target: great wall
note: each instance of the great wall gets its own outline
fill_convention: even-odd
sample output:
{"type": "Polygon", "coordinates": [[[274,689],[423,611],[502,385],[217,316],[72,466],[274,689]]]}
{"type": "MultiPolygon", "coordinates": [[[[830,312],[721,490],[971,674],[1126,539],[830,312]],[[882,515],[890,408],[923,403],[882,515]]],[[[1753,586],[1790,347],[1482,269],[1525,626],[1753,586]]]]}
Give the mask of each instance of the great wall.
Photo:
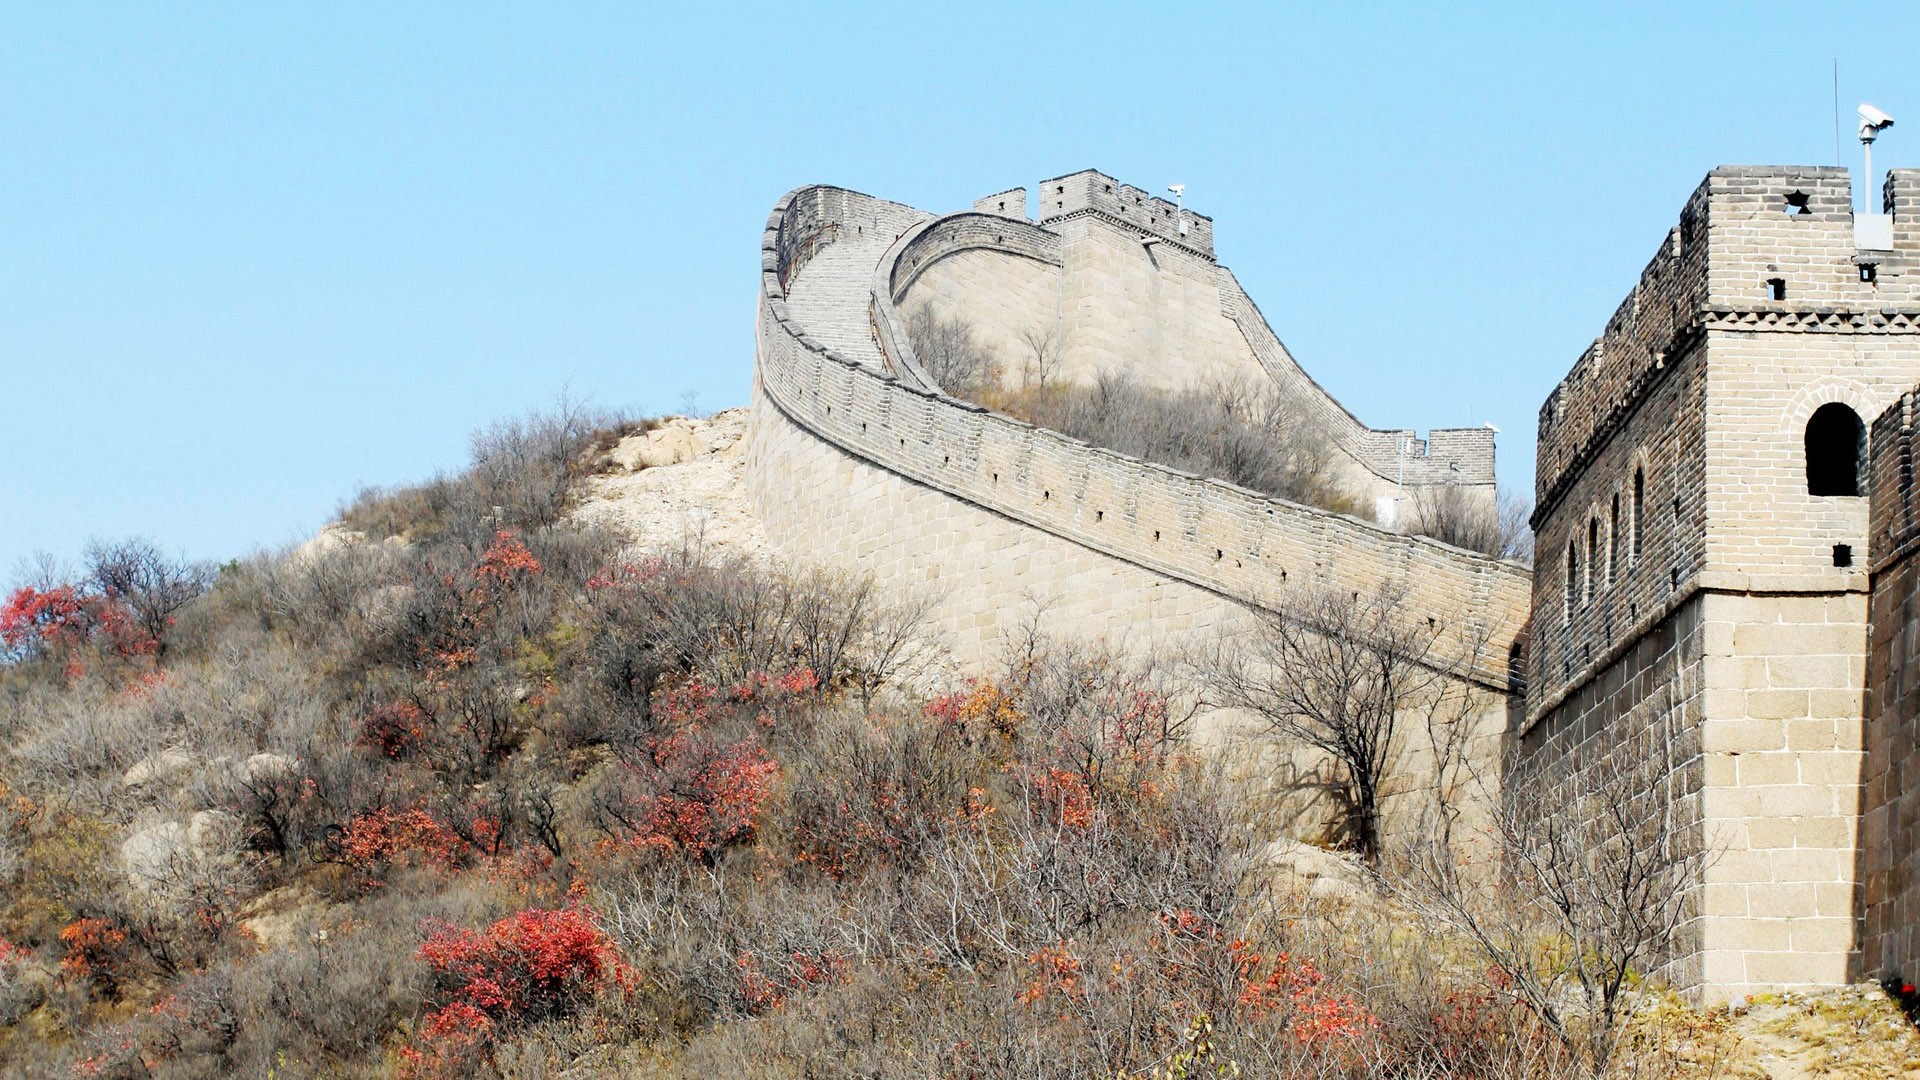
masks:
{"type": "Polygon", "coordinates": [[[1060,627],[1149,647],[1247,628],[1250,610],[1284,603],[1289,590],[1403,588],[1408,613],[1435,619],[1475,652],[1460,679],[1487,701],[1475,719],[1488,742],[1570,771],[1654,728],[1688,841],[1716,852],[1669,974],[1709,998],[1909,974],[1920,964],[1919,793],[1903,789],[1920,764],[1917,583],[1911,447],[1920,358],[1920,172],[1894,170],[1881,193],[1887,217],[1855,215],[1844,169],[1770,167],[1715,169],[1692,195],[1627,299],[1541,409],[1533,570],[1390,528],[1406,492],[1445,487],[1492,499],[1492,432],[1369,430],[1305,374],[1213,251],[1213,221],[1090,170],[1042,182],[1034,192],[1012,188],[945,217],[835,187],[801,187],[778,202],[764,231],[747,475],[749,502],[775,548],[937,598],[933,620],[961,661],[978,660],[1035,609],[1060,627]],[[1348,484],[1378,509],[1378,522],[1307,507],[1113,453],[947,395],[913,354],[902,312],[919,303],[963,314],[1001,354],[1048,334],[1069,379],[1120,367],[1167,386],[1217,374],[1266,379],[1329,435],[1348,484]]]}

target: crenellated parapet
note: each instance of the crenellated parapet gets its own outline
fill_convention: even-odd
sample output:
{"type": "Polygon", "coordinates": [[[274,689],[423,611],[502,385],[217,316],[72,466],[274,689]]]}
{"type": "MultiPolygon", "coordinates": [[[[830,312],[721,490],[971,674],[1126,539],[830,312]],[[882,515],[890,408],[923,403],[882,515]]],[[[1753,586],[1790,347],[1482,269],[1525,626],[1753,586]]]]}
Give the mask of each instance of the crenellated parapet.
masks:
{"type": "Polygon", "coordinates": [[[1085,170],[1041,182],[1039,186],[1039,221],[1044,224],[1085,216],[1098,216],[1159,239],[1210,261],[1214,258],[1213,220],[1094,170],[1085,170]]]}
{"type": "Polygon", "coordinates": [[[1920,328],[1920,194],[1920,170],[1889,172],[1881,192],[1885,211],[1893,216],[1894,244],[1890,249],[1864,249],[1857,244],[1849,173],[1838,167],[1718,167],[1696,188],[1631,291],[1595,341],[1549,395],[1539,413],[1536,522],[1551,513],[1625,419],[1707,332],[1902,335],[1920,328]]]}
{"type": "MultiPolygon", "coordinates": [[[[1159,582],[1216,598],[1227,607],[1272,603],[1291,587],[1310,585],[1370,591],[1385,582],[1404,586],[1411,609],[1431,615],[1483,649],[1474,678],[1505,694],[1508,648],[1525,610],[1526,572],[1510,563],[1114,453],[947,396],[892,356],[902,336],[886,300],[940,253],[981,249],[1008,252],[1043,266],[1057,258],[1055,242],[1035,226],[982,213],[927,220],[877,209],[894,205],[838,189],[802,188],[781,201],[769,219],[763,243],[756,410],[771,409],[765,423],[788,425],[848,456],[948,499],[956,522],[983,511],[1159,582]],[[877,365],[832,347],[795,314],[818,299],[790,294],[790,288],[838,290],[840,283],[802,281],[794,261],[811,259],[858,223],[897,222],[901,229],[871,273],[864,311],[884,363],[877,365]]],[[[752,460],[752,484],[764,499],[781,499],[783,455],[752,460]]],[[[842,506],[848,515],[886,515],[887,509],[850,490],[842,506]]],[[[1022,587],[1012,576],[991,606],[997,611],[1017,606],[1022,587]]],[[[1130,628],[1122,622],[1103,630],[1119,635],[1130,628]]]]}
{"type": "MultiPolygon", "coordinates": [[[[1626,300],[1541,408],[1525,748],[1554,776],[1634,745],[1674,793],[1681,841],[1717,849],[1668,975],[1715,998],[1855,979],[1856,889],[1914,912],[1885,922],[1920,919],[1920,892],[1909,898],[1873,876],[1880,838],[1862,833],[1861,807],[1887,804],[1862,778],[1870,684],[1900,667],[1905,600],[1889,602],[1888,589],[1912,591],[1912,524],[1904,505],[1910,487],[1911,391],[1920,376],[1920,184],[1905,170],[1887,176],[1875,214],[1855,213],[1849,173],[1832,167],[1763,166],[1715,168],[1694,191],[1626,300]]],[[[1881,924],[1874,933],[1912,955],[1913,933],[1881,924]]],[[[1901,675],[1883,681],[1898,696],[1912,680],[1901,675]]],[[[1883,730],[1907,731],[1894,717],[1883,730]]]]}

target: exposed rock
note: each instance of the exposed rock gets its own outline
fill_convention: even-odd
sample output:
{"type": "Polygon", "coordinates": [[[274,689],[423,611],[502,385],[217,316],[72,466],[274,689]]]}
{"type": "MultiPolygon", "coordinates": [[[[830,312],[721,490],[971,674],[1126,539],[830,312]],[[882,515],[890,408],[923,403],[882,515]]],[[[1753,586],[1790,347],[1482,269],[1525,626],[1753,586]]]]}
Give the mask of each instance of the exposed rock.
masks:
{"type": "Polygon", "coordinates": [[[1267,845],[1265,857],[1282,883],[1303,889],[1316,898],[1353,898],[1367,893],[1367,874],[1357,857],[1289,839],[1279,839],[1267,845]]]}
{"type": "Polygon", "coordinates": [[[271,890],[249,901],[239,912],[239,925],[265,947],[284,946],[303,939],[312,932],[311,927],[342,906],[327,900],[308,886],[296,883],[271,890]]]}
{"type": "Polygon", "coordinates": [[[629,472],[678,464],[705,456],[710,450],[699,433],[688,423],[670,421],[648,431],[624,438],[609,455],[609,459],[629,472]]]}
{"type": "Polygon", "coordinates": [[[266,752],[253,754],[241,764],[239,771],[243,779],[251,782],[288,775],[298,768],[298,760],[288,755],[266,752]]]}
{"type": "Polygon", "coordinates": [[[347,527],[337,521],[323,527],[314,537],[295,548],[288,558],[289,564],[297,566],[307,564],[337,549],[363,544],[366,540],[365,533],[347,527]]]}
{"type": "Polygon", "coordinates": [[[748,508],[744,478],[748,409],[736,408],[719,412],[703,420],[670,419],[666,425],[692,431],[711,452],[670,467],[645,468],[635,473],[590,477],[577,517],[585,523],[609,527],[628,536],[636,553],[670,550],[691,541],[717,553],[762,558],[771,554],[763,529],[748,508]]]}
{"type": "Polygon", "coordinates": [[[162,821],[136,830],[123,841],[119,851],[121,867],[135,887],[144,890],[160,889],[170,883],[183,867],[201,867],[232,857],[238,820],[232,815],[221,811],[203,810],[195,813],[188,821],[162,821]]]}
{"type": "Polygon", "coordinates": [[[193,767],[195,759],[191,754],[180,748],[168,748],[137,763],[127,770],[123,777],[123,783],[129,787],[138,787],[152,783],[163,783],[173,780],[193,767]]]}
{"type": "Polygon", "coordinates": [[[1315,877],[1310,879],[1307,888],[1307,895],[1313,898],[1323,900],[1354,900],[1364,895],[1361,887],[1354,883],[1340,878],[1330,877],[1315,877]]]}

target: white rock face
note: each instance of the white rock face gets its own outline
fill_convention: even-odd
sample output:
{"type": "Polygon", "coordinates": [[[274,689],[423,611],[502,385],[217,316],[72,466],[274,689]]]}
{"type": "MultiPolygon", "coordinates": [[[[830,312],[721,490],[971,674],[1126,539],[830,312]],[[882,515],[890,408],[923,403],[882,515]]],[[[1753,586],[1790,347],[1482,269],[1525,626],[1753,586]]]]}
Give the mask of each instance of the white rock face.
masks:
{"type": "Polygon", "coordinates": [[[1282,884],[1304,889],[1310,896],[1323,899],[1349,899],[1367,892],[1366,872],[1354,856],[1287,839],[1280,839],[1267,844],[1266,855],[1282,884]]]}
{"type": "Polygon", "coordinates": [[[148,891],[163,891],[183,873],[205,868],[232,857],[235,835],[239,822],[233,815],[221,811],[203,810],[196,813],[187,821],[162,821],[136,830],[123,841],[119,851],[121,867],[136,888],[148,891]]]}
{"type": "Polygon", "coordinates": [[[288,558],[290,564],[296,566],[306,565],[337,549],[359,545],[367,541],[364,533],[346,527],[337,521],[325,526],[312,538],[295,548],[288,558]]]}
{"type": "Polygon", "coordinates": [[[240,767],[241,774],[248,782],[276,778],[290,774],[298,768],[298,760],[290,756],[268,752],[261,752],[253,755],[245,760],[240,767]]]}
{"type": "Polygon", "coordinates": [[[748,507],[744,482],[748,409],[723,410],[706,419],[672,418],[656,431],[622,441],[625,450],[659,432],[676,431],[683,435],[662,435],[659,441],[677,448],[673,453],[699,453],[674,464],[645,466],[634,472],[589,478],[577,518],[586,523],[607,526],[628,536],[636,553],[670,550],[691,540],[715,553],[763,558],[771,554],[764,532],[748,507]]]}
{"type": "Polygon", "coordinates": [[[710,450],[693,425],[700,422],[675,418],[649,431],[624,438],[608,456],[628,472],[681,464],[705,456],[710,450]]]}
{"type": "Polygon", "coordinates": [[[123,776],[123,783],[130,788],[155,783],[165,783],[183,774],[194,765],[194,757],[186,751],[178,748],[168,748],[133,765],[123,776]]]}

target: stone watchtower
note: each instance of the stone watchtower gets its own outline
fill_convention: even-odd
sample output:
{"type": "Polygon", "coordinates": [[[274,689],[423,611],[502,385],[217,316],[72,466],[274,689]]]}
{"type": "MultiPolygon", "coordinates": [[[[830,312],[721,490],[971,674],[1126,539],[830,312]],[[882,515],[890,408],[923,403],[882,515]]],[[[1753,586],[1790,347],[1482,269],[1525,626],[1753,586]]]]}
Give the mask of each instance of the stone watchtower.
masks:
{"type": "Polygon", "coordinates": [[[1892,220],[1854,215],[1848,173],[1836,167],[1718,168],[1694,192],[1630,295],[1543,406],[1539,421],[1536,545],[1524,751],[1572,770],[1637,731],[1661,732],[1662,767],[1676,788],[1684,834],[1716,851],[1671,972],[1674,981],[1717,999],[1782,987],[1842,983],[1862,973],[1855,921],[1869,608],[1867,425],[1920,381],[1920,172],[1894,171],[1879,196],[1892,220]]]}

